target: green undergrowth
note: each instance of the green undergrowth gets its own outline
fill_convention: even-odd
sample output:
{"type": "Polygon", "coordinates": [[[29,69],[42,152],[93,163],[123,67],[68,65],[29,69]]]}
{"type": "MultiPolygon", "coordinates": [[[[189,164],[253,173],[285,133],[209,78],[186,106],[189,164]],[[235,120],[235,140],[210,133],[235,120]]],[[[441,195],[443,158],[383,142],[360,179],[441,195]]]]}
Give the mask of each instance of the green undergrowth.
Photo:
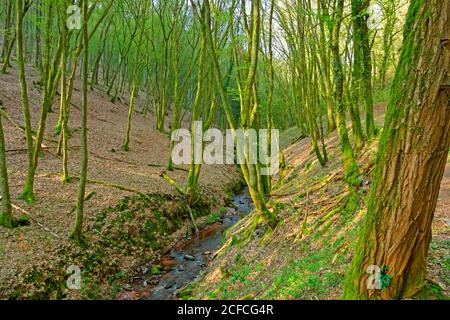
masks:
{"type": "MultiPolygon", "coordinates": [[[[177,296],[182,299],[326,299],[330,297],[339,298],[341,294],[340,288],[350,261],[350,245],[357,235],[358,221],[353,229],[348,226],[355,220],[356,214],[361,208],[361,194],[350,194],[335,210],[321,219],[305,225],[308,232],[299,244],[294,244],[292,239],[274,238],[275,232],[267,228],[261,230],[259,225],[255,228],[251,228],[250,237],[253,239],[233,237],[229,250],[233,253],[225,257],[226,262],[219,264],[218,268],[220,276],[220,280],[211,285],[202,284],[202,279],[192,284],[177,296]],[[274,260],[278,262],[266,262],[274,260]],[[331,219],[336,216],[340,218],[331,219]]],[[[288,213],[277,228],[283,228],[282,233],[288,233],[292,225],[292,219],[298,219],[298,215],[288,205],[284,205],[280,207],[288,213]]]]}
{"type": "MultiPolygon", "coordinates": [[[[12,228],[17,228],[29,226],[31,224],[29,216],[23,215],[16,219],[14,217],[12,220],[12,228]]],[[[0,213],[0,226],[5,226],[4,215],[5,214],[0,213]]]]}
{"type": "MultiPolygon", "coordinates": [[[[227,232],[224,241],[225,245],[209,270],[177,295],[182,299],[308,299],[341,299],[343,295],[343,283],[350,266],[356,243],[367,207],[368,192],[371,186],[372,169],[375,157],[374,148],[367,148],[366,152],[362,154],[359,165],[362,174],[358,176],[358,181],[350,189],[342,178],[335,181],[330,177],[336,177],[335,170],[341,161],[338,151],[330,152],[330,164],[323,168],[317,162],[305,160],[278,184],[283,188],[282,194],[290,194],[289,200],[276,208],[280,215],[280,222],[275,230],[263,227],[255,214],[250,214],[227,232]],[[343,197],[335,206],[315,217],[310,216],[333,201],[340,193],[343,197]],[[309,219],[305,222],[305,212],[299,208],[299,204],[311,204],[316,202],[321,204],[310,208],[309,219]],[[323,185],[311,195],[305,191],[310,186],[323,185]],[[304,180],[299,180],[300,175],[304,180]]],[[[440,280],[443,284],[430,283],[413,299],[448,299],[446,288],[450,282],[450,258],[448,254],[450,246],[448,241],[434,239],[430,247],[435,254],[435,261],[431,259],[440,280]]]]}

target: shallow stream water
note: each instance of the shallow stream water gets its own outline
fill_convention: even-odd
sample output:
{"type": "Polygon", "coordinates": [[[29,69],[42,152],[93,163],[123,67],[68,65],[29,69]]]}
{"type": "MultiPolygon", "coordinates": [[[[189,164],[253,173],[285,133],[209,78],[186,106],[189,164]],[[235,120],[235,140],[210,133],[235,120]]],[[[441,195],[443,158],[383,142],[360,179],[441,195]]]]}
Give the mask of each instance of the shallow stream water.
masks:
{"type": "MultiPolygon", "coordinates": [[[[234,225],[253,209],[253,203],[247,191],[244,191],[234,197],[233,202],[235,209],[230,208],[219,223],[213,225],[200,232],[199,236],[173,248],[167,256],[163,257],[163,262],[165,261],[166,266],[169,265],[170,270],[159,278],[156,284],[151,284],[150,294],[145,297],[146,300],[167,300],[176,299],[176,294],[178,290],[185,287],[197,279],[202,271],[207,267],[208,263],[214,254],[222,245],[223,235],[225,231],[234,225]]],[[[144,279],[144,284],[148,281],[144,279]]],[[[157,281],[153,280],[153,283],[157,281]]]]}

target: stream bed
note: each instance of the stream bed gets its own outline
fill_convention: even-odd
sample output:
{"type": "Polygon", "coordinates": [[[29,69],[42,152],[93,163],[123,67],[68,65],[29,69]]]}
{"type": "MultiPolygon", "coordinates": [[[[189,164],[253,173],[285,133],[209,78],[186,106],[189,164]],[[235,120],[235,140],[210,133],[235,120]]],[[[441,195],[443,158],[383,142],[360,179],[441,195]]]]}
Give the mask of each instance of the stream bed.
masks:
{"type": "Polygon", "coordinates": [[[134,286],[138,292],[147,291],[144,300],[168,300],[177,299],[176,294],[178,290],[184,288],[199,277],[200,273],[205,270],[215,253],[222,245],[223,235],[225,231],[237,223],[246,215],[254,209],[251,198],[248,193],[248,190],[244,190],[233,198],[233,204],[235,208],[228,208],[227,213],[222,217],[222,221],[209,226],[200,232],[198,237],[183,242],[177,245],[165,256],[161,258],[160,264],[164,269],[169,271],[162,275],[156,277],[151,275],[145,276],[139,280],[139,285],[134,286]]]}

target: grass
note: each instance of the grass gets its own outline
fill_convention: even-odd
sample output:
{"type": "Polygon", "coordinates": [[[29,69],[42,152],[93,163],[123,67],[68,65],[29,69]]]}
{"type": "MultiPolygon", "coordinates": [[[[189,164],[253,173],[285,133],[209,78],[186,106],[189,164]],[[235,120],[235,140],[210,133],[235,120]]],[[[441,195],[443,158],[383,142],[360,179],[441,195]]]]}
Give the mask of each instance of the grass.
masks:
{"type": "Polygon", "coordinates": [[[209,215],[206,221],[207,225],[212,224],[219,222],[221,220],[222,216],[221,214],[216,212],[217,213],[213,213],[209,215]]]}
{"type": "Polygon", "coordinates": [[[336,256],[334,252],[335,248],[340,244],[338,240],[332,246],[324,244],[322,248],[311,252],[308,244],[304,244],[301,251],[305,253],[305,255],[292,261],[276,272],[271,285],[263,296],[264,299],[310,299],[312,298],[321,299],[329,297],[340,285],[344,278],[345,272],[343,272],[342,264],[344,263],[344,255],[337,256],[337,260],[333,261],[336,256]]]}

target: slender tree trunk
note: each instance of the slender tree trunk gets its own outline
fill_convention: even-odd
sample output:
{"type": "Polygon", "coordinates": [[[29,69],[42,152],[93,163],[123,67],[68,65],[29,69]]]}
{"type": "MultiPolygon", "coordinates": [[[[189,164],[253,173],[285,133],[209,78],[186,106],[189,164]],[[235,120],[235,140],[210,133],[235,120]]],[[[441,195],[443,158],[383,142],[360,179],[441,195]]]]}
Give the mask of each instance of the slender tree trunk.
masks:
{"type": "Polygon", "coordinates": [[[83,73],[82,77],[83,83],[82,96],[83,94],[82,111],[82,119],[81,140],[82,146],[81,165],[80,180],[76,214],[76,221],[71,237],[79,242],[82,238],[82,232],[84,212],[84,202],[87,178],[88,158],[88,132],[87,128],[88,124],[87,122],[88,110],[88,78],[89,56],[89,46],[88,23],[88,0],[84,0],[82,9],[83,17],[83,26],[82,33],[84,53],[83,56],[83,73]]]}
{"type": "Polygon", "coordinates": [[[351,267],[346,277],[344,297],[350,299],[381,298],[386,299],[397,299],[411,297],[426,285],[427,271],[427,256],[432,235],[431,226],[450,145],[450,88],[449,84],[450,66],[450,2],[438,0],[412,0],[404,31],[404,42],[398,67],[391,91],[391,96],[377,160],[378,165],[374,175],[374,181],[369,201],[368,210],[361,232],[351,267]],[[370,265],[376,265],[382,270],[378,277],[381,290],[369,290],[367,270],[370,265]]]}
{"type": "Polygon", "coordinates": [[[138,44],[136,50],[136,54],[133,68],[131,96],[130,97],[128,114],[126,131],[123,144],[122,145],[122,150],[129,151],[130,134],[131,130],[132,122],[132,118],[134,111],[135,99],[140,87],[140,71],[141,65],[139,61],[140,52],[146,29],[145,28],[145,24],[147,16],[147,2],[143,8],[142,15],[141,28],[140,35],[138,39],[138,44]]]}
{"type": "MultiPolygon", "coordinates": [[[[27,142],[28,162],[28,177],[33,171],[33,148],[34,146],[32,132],[28,93],[24,57],[24,45],[23,34],[24,0],[17,0],[16,5],[16,15],[17,13],[16,22],[17,48],[19,72],[19,77],[21,89],[21,100],[24,117],[26,141],[27,142]]],[[[30,185],[25,184],[22,194],[20,195],[20,199],[24,200],[30,203],[34,203],[34,196],[30,185]]]]}
{"type": "MultiPolygon", "coordinates": [[[[53,19],[50,14],[47,20],[46,53],[43,76],[45,77],[42,80],[44,87],[41,115],[34,145],[34,149],[31,168],[28,172],[24,187],[23,194],[26,194],[28,199],[34,199],[34,184],[36,171],[38,166],[42,143],[43,142],[48,114],[53,104],[55,95],[59,71],[58,67],[58,63],[60,59],[62,48],[61,44],[58,47],[52,60],[51,58],[50,41],[51,24],[53,19]]],[[[49,13],[53,13],[53,3],[49,3],[49,13]]],[[[60,44],[64,41],[60,38],[60,44]]]]}
{"type": "Polygon", "coordinates": [[[5,0],[6,6],[5,4],[6,10],[5,19],[4,23],[3,32],[3,38],[2,55],[1,53],[2,60],[6,57],[7,51],[9,48],[9,42],[11,31],[11,23],[13,12],[13,1],[11,0],[5,0]]]}
{"type": "Polygon", "coordinates": [[[365,104],[366,118],[366,132],[369,142],[374,140],[376,134],[375,129],[373,105],[372,72],[372,64],[371,47],[369,37],[369,31],[367,22],[368,16],[367,12],[371,0],[352,0],[352,9],[354,32],[355,64],[357,71],[358,79],[360,79],[360,83],[363,95],[363,100],[365,104]]]}
{"type": "Polygon", "coordinates": [[[338,0],[334,20],[332,48],[334,63],[335,87],[335,102],[337,114],[337,127],[340,140],[346,180],[350,185],[355,185],[359,182],[357,178],[359,175],[359,171],[356,163],[353,149],[350,142],[348,131],[346,125],[346,121],[344,97],[344,76],[340,52],[340,29],[343,17],[344,0],[338,0]]]}
{"type": "Polygon", "coordinates": [[[42,14],[41,15],[41,10],[40,5],[41,7],[41,1],[39,0],[36,2],[35,17],[36,20],[35,25],[35,64],[38,69],[41,69],[41,33],[40,26],[42,14]]]}
{"type": "Polygon", "coordinates": [[[0,224],[8,228],[12,228],[12,211],[10,194],[9,190],[8,175],[7,167],[6,152],[4,135],[2,123],[2,115],[0,111],[0,190],[2,198],[2,209],[0,213],[0,224]]]}
{"type": "MultiPolygon", "coordinates": [[[[61,77],[60,81],[61,83],[60,113],[61,122],[61,126],[59,130],[62,130],[60,142],[61,142],[59,146],[62,150],[62,164],[63,171],[62,182],[68,182],[71,180],[68,165],[68,153],[69,133],[68,122],[69,110],[67,96],[67,68],[68,46],[68,31],[66,23],[62,23],[61,26],[62,33],[61,40],[62,38],[61,49],[61,59],[60,63],[61,77]]],[[[67,14],[64,12],[62,12],[63,21],[65,21],[67,14]]],[[[57,151],[61,152],[61,150],[57,151]]]]}

